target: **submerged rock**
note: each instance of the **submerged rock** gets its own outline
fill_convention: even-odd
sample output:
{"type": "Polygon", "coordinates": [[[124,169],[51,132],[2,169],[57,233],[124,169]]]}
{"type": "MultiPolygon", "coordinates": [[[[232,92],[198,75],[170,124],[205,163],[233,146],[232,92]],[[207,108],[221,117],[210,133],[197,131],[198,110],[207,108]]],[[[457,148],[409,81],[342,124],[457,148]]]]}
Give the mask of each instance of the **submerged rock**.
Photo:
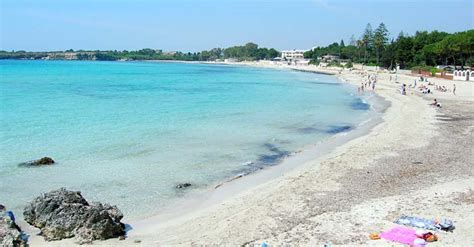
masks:
{"type": "Polygon", "coordinates": [[[21,166],[34,166],[51,165],[55,163],[55,162],[52,158],[48,157],[44,157],[42,158],[37,160],[27,161],[29,162],[25,162],[18,164],[21,166]]]}
{"type": "Polygon", "coordinates": [[[342,132],[346,132],[349,131],[353,129],[353,127],[349,125],[330,125],[326,131],[326,133],[333,134],[337,134],[342,132]]]}
{"type": "Polygon", "coordinates": [[[22,237],[21,229],[15,223],[6,212],[3,208],[0,211],[0,246],[27,246],[26,242],[22,237]]]}
{"type": "Polygon", "coordinates": [[[190,183],[183,183],[176,185],[177,190],[178,189],[182,189],[187,188],[192,186],[192,184],[190,183]]]}
{"type": "Polygon", "coordinates": [[[23,213],[26,222],[40,229],[44,238],[48,241],[74,237],[81,243],[89,243],[95,240],[101,240],[123,236],[125,233],[125,225],[119,221],[123,218],[123,215],[117,207],[96,202],[88,203],[78,191],[69,191],[62,188],[60,189],[46,193],[36,198],[26,206],[23,213]]]}

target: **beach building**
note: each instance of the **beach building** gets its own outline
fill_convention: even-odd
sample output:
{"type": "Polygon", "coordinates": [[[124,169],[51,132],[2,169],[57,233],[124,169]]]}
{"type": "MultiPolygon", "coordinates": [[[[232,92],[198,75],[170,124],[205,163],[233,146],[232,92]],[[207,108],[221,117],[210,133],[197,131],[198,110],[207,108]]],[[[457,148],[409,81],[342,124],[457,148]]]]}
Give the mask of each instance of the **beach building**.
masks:
{"type": "Polygon", "coordinates": [[[448,73],[452,73],[455,69],[456,71],[456,66],[450,65],[437,65],[436,67],[437,69],[441,69],[448,73]]]}
{"type": "Polygon", "coordinates": [[[304,52],[308,51],[306,50],[299,50],[293,49],[295,50],[285,50],[281,52],[281,60],[285,60],[286,61],[285,63],[289,65],[294,65],[298,66],[303,65],[303,66],[308,65],[310,60],[304,58],[304,52]]]}
{"type": "Polygon", "coordinates": [[[291,60],[300,60],[304,59],[304,52],[306,52],[306,50],[299,50],[293,49],[295,50],[285,50],[281,52],[281,55],[282,59],[291,60]]]}
{"type": "Polygon", "coordinates": [[[453,75],[453,80],[466,81],[474,81],[474,71],[470,70],[454,70],[453,75]]]}

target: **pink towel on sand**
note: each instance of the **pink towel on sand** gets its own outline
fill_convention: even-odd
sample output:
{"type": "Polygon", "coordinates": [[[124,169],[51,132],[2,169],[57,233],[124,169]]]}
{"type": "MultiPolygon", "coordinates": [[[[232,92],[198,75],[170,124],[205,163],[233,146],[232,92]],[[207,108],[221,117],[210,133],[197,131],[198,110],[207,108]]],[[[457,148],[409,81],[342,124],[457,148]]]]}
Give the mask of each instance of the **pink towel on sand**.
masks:
{"type": "Polygon", "coordinates": [[[381,233],[380,236],[382,238],[388,240],[413,246],[415,245],[414,242],[417,238],[415,230],[409,228],[398,226],[386,231],[381,233]]]}

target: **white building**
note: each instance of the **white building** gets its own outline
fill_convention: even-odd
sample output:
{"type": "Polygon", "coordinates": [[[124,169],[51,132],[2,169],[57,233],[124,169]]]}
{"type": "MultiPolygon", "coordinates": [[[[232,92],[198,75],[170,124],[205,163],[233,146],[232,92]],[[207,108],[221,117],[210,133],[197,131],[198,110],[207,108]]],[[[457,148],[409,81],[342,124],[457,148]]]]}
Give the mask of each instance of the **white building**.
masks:
{"type": "Polygon", "coordinates": [[[468,81],[474,81],[474,71],[468,70],[454,70],[453,75],[453,80],[468,81]]]}
{"type": "Polygon", "coordinates": [[[306,50],[285,50],[281,52],[281,55],[282,59],[291,60],[300,60],[304,59],[304,52],[306,52],[306,50]]]}

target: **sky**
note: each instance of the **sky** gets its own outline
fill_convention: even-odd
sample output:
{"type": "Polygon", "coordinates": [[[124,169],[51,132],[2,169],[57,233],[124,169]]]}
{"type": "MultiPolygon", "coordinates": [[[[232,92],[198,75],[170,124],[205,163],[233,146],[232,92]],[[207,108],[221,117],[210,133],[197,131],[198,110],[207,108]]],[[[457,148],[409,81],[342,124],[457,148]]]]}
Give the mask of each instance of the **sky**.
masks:
{"type": "Polygon", "coordinates": [[[98,50],[133,50],[145,48],[162,49],[166,51],[199,51],[219,47],[226,47],[253,42],[262,47],[271,47],[279,50],[288,49],[305,49],[337,42],[343,38],[347,44],[351,36],[360,37],[368,22],[375,29],[381,21],[386,24],[391,36],[396,37],[402,31],[411,35],[418,30],[456,32],[474,28],[474,14],[473,0],[333,0],[176,0],[0,0],[0,50],[9,50],[46,51],[71,49],[98,50]]]}

